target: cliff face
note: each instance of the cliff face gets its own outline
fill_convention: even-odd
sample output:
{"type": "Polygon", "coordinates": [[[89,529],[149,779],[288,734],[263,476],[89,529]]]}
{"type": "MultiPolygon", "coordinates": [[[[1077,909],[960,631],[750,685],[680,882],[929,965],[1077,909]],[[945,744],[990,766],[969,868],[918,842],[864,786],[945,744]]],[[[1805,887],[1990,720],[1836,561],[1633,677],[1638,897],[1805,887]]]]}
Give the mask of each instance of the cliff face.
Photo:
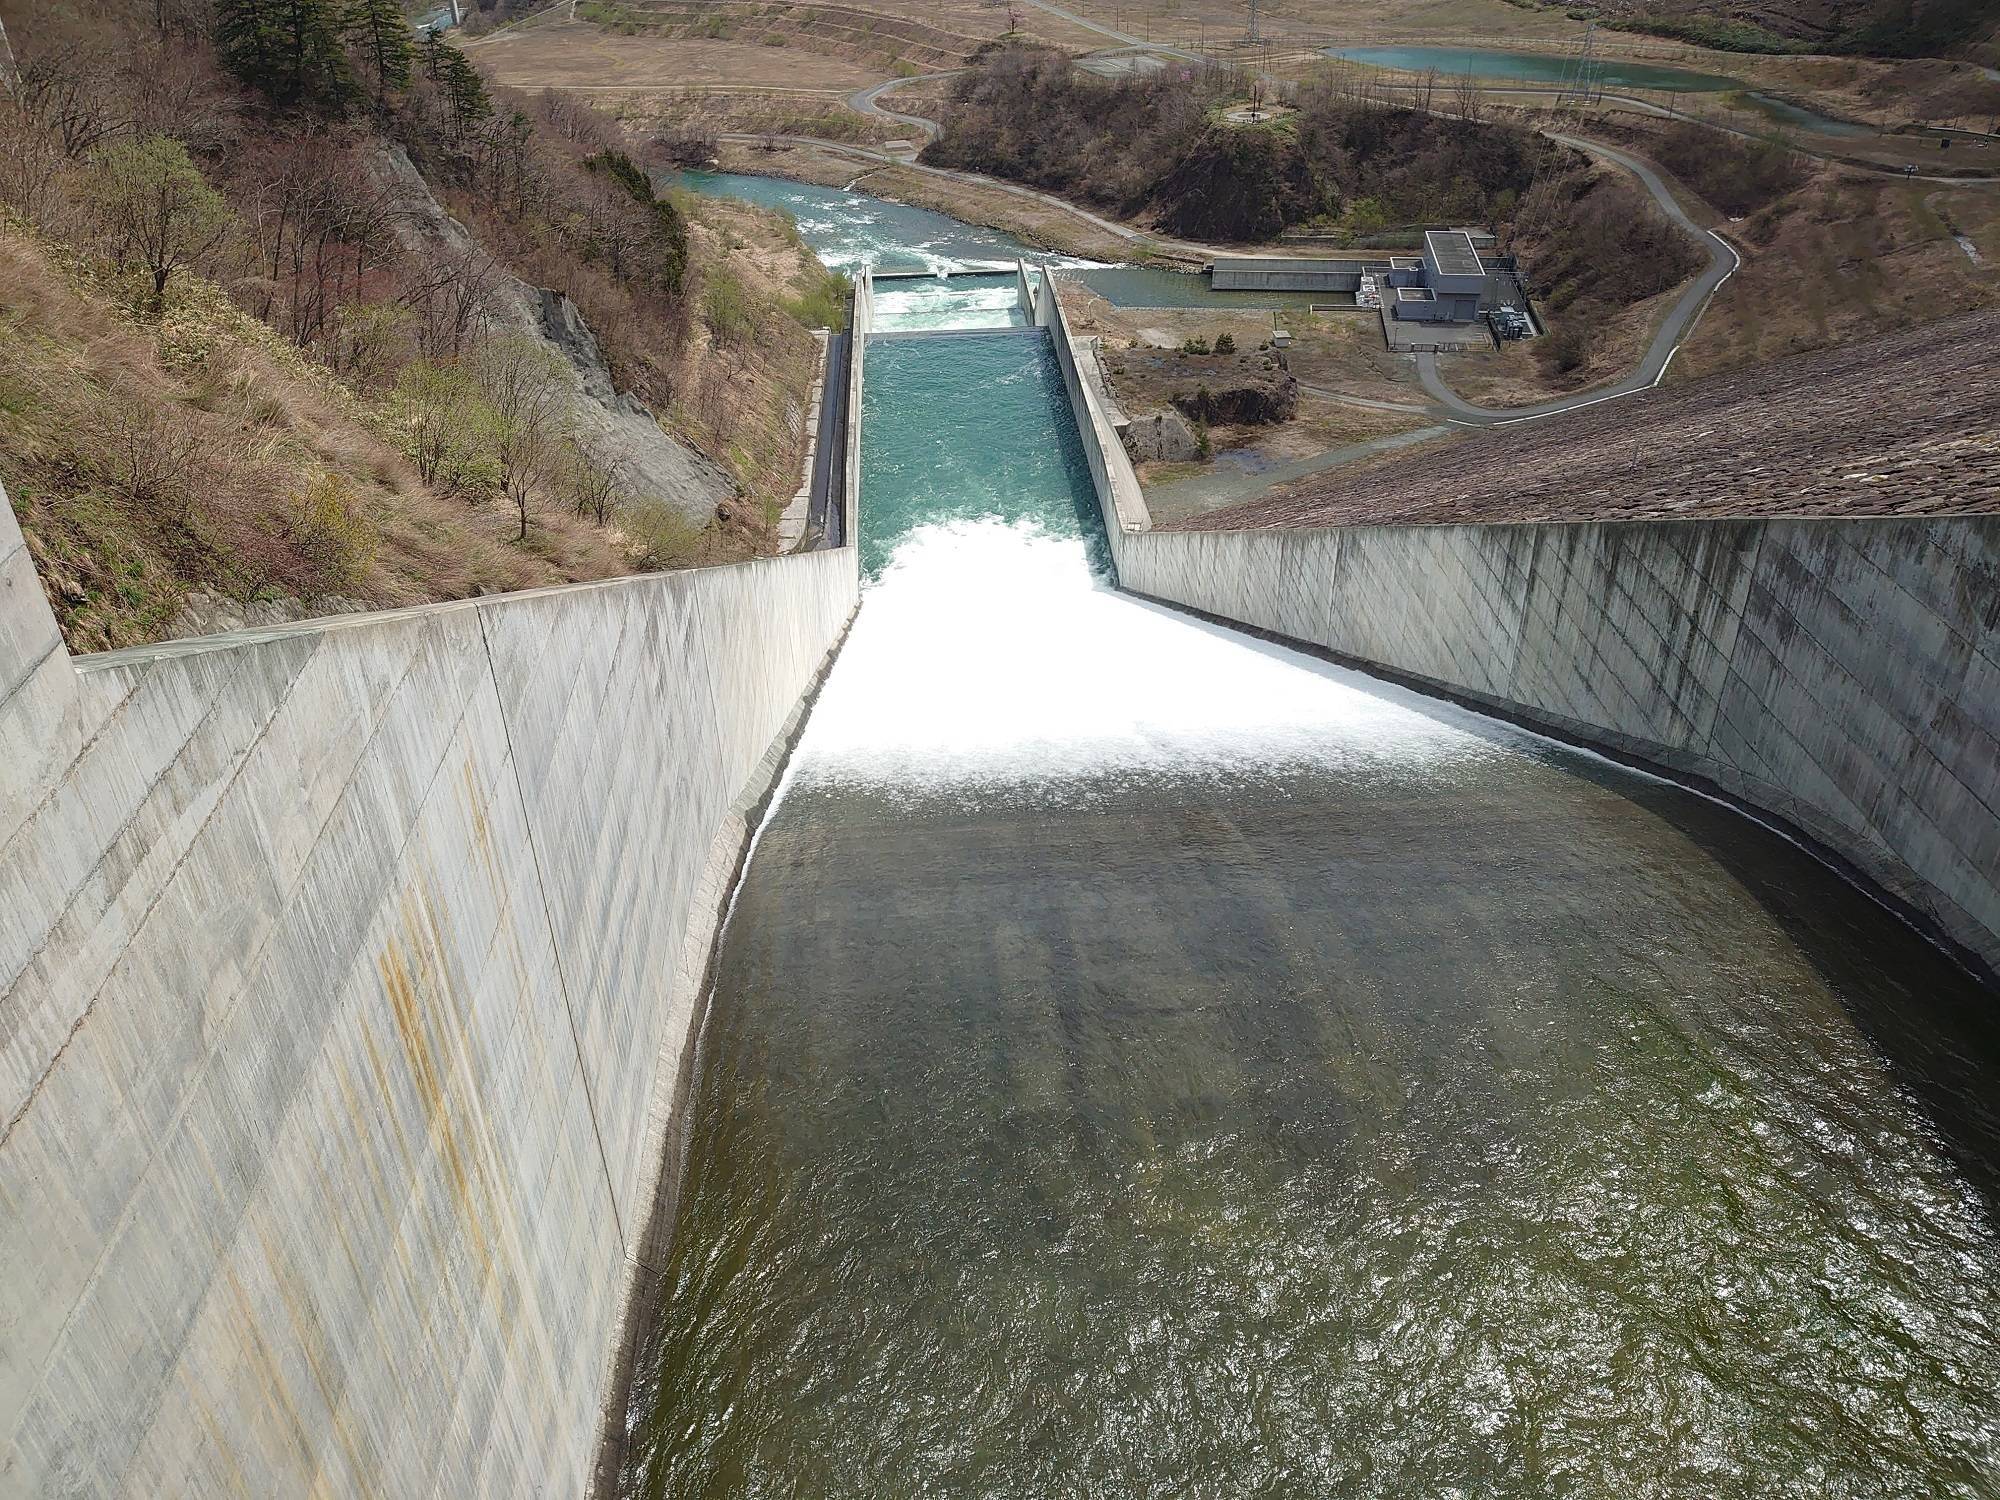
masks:
{"type": "MultiPolygon", "coordinates": [[[[717,504],[735,493],[735,483],[716,463],[669,435],[641,401],[616,389],[597,336],[567,295],[532,286],[495,265],[488,273],[493,283],[481,317],[487,332],[533,336],[559,355],[573,377],[570,408],[579,439],[595,450],[604,462],[616,462],[634,490],[671,507],[697,526],[711,517],[717,504]]],[[[399,209],[394,222],[406,250],[447,263],[465,263],[479,248],[465,227],[444,210],[401,147],[384,146],[371,167],[392,189],[399,209]]]]}

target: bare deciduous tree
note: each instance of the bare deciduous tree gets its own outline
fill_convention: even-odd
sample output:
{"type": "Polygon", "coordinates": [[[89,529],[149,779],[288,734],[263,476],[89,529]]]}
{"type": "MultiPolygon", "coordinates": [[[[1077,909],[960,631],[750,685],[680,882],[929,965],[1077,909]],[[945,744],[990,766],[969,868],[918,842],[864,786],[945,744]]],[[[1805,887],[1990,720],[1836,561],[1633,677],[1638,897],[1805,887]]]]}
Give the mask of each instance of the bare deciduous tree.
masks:
{"type": "Polygon", "coordinates": [[[0,201],[9,204],[29,222],[46,228],[63,200],[59,188],[67,159],[55,134],[40,127],[6,99],[0,97],[0,201]]]}
{"type": "Polygon", "coordinates": [[[1453,88],[1454,112],[1461,118],[1470,122],[1478,122],[1484,115],[1484,98],[1478,79],[1472,72],[1468,71],[1455,80],[1453,88]]]}
{"type": "Polygon", "coordinates": [[[121,131],[127,123],[118,108],[115,93],[108,81],[114,72],[105,57],[89,50],[55,49],[35,58],[22,68],[16,97],[24,114],[56,135],[67,157],[79,161],[121,131]]]}
{"type": "Polygon", "coordinates": [[[390,193],[369,175],[346,142],[317,133],[283,140],[255,165],[261,176],[250,195],[253,226],[259,245],[263,283],[259,316],[280,326],[302,347],[320,340],[342,304],[361,301],[367,274],[392,254],[394,206],[390,193]]]}
{"type": "Polygon", "coordinates": [[[555,472],[567,434],[569,392],[564,363],[537,339],[517,335],[491,340],[474,352],[473,369],[491,413],[489,443],[497,468],[500,485],[519,513],[519,540],[526,539],[534,491],[555,472]]]}
{"type": "Polygon", "coordinates": [[[497,298],[502,273],[494,256],[478,244],[447,249],[414,270],[406,281],[399,298],[417,315],[416,336],[419,349],[431,359],[455,359],[468,351],[480,333],[497,298]]]}
{"type": "Polygon", "coordinates": [[[602,460],[585,444],[572,435],[563,445],[562,485],[578,517],[590,516],[600,526],[607,524],[611,515],[622,507],[625,498],[627,465],[620,459],[602,460]]]}

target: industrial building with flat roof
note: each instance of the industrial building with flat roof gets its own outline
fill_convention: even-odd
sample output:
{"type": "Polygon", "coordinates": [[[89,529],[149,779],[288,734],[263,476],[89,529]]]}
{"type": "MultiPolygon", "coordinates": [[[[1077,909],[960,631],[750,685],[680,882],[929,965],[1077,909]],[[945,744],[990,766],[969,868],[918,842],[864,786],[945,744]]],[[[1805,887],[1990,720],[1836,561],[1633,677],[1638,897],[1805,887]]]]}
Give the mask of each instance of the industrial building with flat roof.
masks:
{"type": "Polygon", "coordinates": [[[1413,268],[1407,265],[1391,266],[1386,284],[1395,289],[1389,307],[1396,319],[1444,323],[1470,323],[1478,320],[1481,302],[1487,291],[1487,273],[1468,233],[1461,230],[1428,231],[1420,260],[1413,268]]]}

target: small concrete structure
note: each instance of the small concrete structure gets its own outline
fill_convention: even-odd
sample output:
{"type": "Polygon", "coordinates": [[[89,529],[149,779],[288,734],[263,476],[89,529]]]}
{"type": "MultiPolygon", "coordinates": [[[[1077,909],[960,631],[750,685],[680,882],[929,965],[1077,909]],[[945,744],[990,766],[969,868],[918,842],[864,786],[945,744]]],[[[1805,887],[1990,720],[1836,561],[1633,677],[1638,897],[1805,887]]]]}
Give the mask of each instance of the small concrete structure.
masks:
{"type": "Polygon", "coordinates": [[[1209,267],[1211,288],[1218,290],[1355,292],[1364,270],[1382,263],[1379,253],[1360,256],[1334,257],[1290,257],[1260,256],[1220,257],[1209,267]]]}

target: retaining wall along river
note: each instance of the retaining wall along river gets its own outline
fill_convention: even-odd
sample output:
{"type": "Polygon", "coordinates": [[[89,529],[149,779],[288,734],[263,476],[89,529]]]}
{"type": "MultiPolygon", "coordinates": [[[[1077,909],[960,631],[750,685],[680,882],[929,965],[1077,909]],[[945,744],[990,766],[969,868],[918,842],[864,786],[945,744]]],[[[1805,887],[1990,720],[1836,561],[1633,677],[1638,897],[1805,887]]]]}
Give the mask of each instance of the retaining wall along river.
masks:
{"type": "Polygon", "coordinates": [[[0,1326],[0,1495],[580,1495],[588,1485],[634,1263],[643,1258],[703,968],[755,804],[858,601],[854,549],[317,622],[80,659],[66,652],[10,508],[0,504],[0,1326]]]}
{"type": "Polygon", "coordinates": [[[1035,320],[1051,329],[1100,495],[1122,588],[1260,629],[1707,783],[1800,830],[1848,861],[1987,969],[2000,967],[2000,516],[1152,532],[1134,472],[1078,366],[1058,297],[1037,294],[1035,320]]]}

